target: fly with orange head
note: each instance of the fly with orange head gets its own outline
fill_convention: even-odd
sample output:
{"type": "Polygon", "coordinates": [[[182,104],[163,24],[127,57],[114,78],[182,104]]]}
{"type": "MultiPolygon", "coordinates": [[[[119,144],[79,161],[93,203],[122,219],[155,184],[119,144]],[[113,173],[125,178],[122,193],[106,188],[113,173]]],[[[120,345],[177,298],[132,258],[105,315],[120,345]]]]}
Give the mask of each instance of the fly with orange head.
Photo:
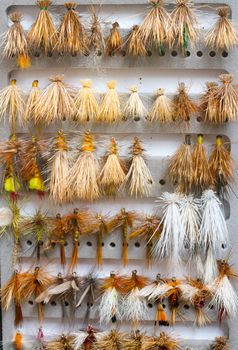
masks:
{"type": "MultiPolygon", "coordinates": [[[[36,298],[53,283],[53,278],[46,272],[41,268],[39,267],[34,268],[36,269],[32,269],[25,273],[21,276],[19,291],[20,294],[22,298],[22,301],[26,301],[28,299],[32,297],[36,298]]],[[[38,319],[39,323],[42,324],[43,318],[43,306],[40,302],[38,305],[37,303],[38,319]]]]}
{"type": "Polygon", "coordinates": [[[122,209],[119,214],[118,214],[108,222],[108,228],[109,232],[113,232],[115,229],[119,228],[122,230],[123,242],[123,262],[124,266],[127,266],[128,262],[128,254],[129,256],[128,249],[128,235],[130,230],[132,230],[134,224],[137,219],[137,213],[133,211],[127,211],[124,209],[122,209]]]}
{"type": "Polygon", "coordinates": [[[67,216],[66,218],[61,216],[61,214],[57,214],[55,218],[52,221],[52,228],[50,236],[50,244],[51,246],[56,244],[59,245],[60,249],[60,258],[61,266],[64,270],[66,263],[65,247],[66,245],[66,238],[69,233],[68,229],[67,220],[67,216]]]}
{"type": "Polygon", "coordinates": [[[78,258],[79,242],[80,236],[90,233],[90,231],[87,226],[88,222],[90,222],[91,218],[91,214],[89,212],[83,211],[81,212],[76,208],[72,214],[65,216],[64,221],[65,219],[65,229],[66,229],[68,233],[72,235],[73,243],[73,250],[70,263],[69,266],[69,270],[67,270],[71,273],[74,272],[76,266],[77,266],[78,262],[78,258]]]}
{"type": "Polygon", "coordinates": [[[180,299],[182,295],[182,292],[180,288],[181,282],[181,281],[174,277],[166,283],[172,288],[168,290],[165,295],[168,299],[171,314],[171,318],[170,321],[171,325],[175,325],[177,312],[179,307],[180,299]]]}
{"type": "Polygon", "coordinates": [[[123,290],[126,295],[123,308],[124,310],[123,314],[126,320],[131,321],[133,329],[138,329],[139,323],[140,320],[144,320],[147,313],[147,304],[145,299],[140,296],[140,290],[146,286],[148,282],[147,278],[138,274],[136,270],[133,270],[130,277],[124,277],[122,280],[122,286],[123,290]]]}
{"type": "Polygon", "coordinates": [[[152,262],[152,252],[151,250],[153,245],[153,241],[155,238],[155,240],[159,239],[160,233],[162,228],[161,227],[160,221],[158,217],[154,215],[150,215],[144,216],[142,214],[142,216],[137,218],[139,224],[138,227],[129,234],[129,239],[141,238],[142,240],[146,242],[146,258],[147,266],[150,267],[152,262]]]}
{"type": "Polygon", "coordinates": [[[99,175],[99,182],[103,192],[109,196],[115,196],[121,186],[125,180],[126,176],[126,166],[125,162],[118,153],[118,146],[116,140],[112,137],[108,152],[104,158],[104,162],[101,171],[99,175]]]}
{"type": "Polygon", "coordinates": [[[110,277],[104,279],[101,284],[100,289],[102,293],[100,300],[99,309],[99,314],[100,322],[104,322],[108,324],[111,322],[114,323],[122,318],[122,294],[124,290],[123,285],[123,277],[115,274],[115,272],[111,272],[110,277]]]}
{"type": "Polygon", "coordinates": [[[1,300],[2,306],[5,311],[7,311],[12,303],[14,303],[15,311],[15,326],[18,327],[22,325],[23,320],[22,307],[21,308],[22,301],[22,297],[20,292],[19,291],[21,284],[21,280],[23,276],[24,278],[24,273],[19,272],[16,270],[13,274],[12,276],[1,289],[1,300]]]}
{"type": "Polygon", "coordinates": [[[99,198],[101,194],[99,186],[99,182],[98,178],[99,174],[99,164],[96,155],[96,150],[94,137],[88,130],[83,137],[83,142],[82,146],[78,150],[78,157],[74,160],[74,164],[70,170],[68,179],[68,183],[69,197],[71,201],[79,199],[93,202],[99,198]]]}

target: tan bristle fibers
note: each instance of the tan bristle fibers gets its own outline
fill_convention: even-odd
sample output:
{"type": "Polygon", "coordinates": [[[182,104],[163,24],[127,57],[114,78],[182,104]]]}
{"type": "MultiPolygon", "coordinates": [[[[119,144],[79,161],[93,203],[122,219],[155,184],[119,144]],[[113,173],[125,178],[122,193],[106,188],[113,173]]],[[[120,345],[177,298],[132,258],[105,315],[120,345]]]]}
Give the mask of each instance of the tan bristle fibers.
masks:
{"type": "Polygon", "coordinates": [[[28,38],[29,44],[32,50],[36,52],[42,49],[45,55],[52,54],[52,53],[58,42],[58,37],[57,30],[52,17],[48,9],[48,7],[52,4],[52,0],[38,0],[37,5],[39,6],[40,10],[39,14],[35,22],[28,33],[28,38]]]}
{"type": "Polygon", "coordinates": [[[81,21],[80,17],[76,10],[78,4],[74,2],[68,2],[64,4],[67,11],[63,17],[61,23],[59,30],[59,36],[57,44],[56,49],[60,54],[69,54],[73,56],[80,54],[88,54],[88,39],[85,28],[81,21]]]}
{"type": "Polygon", "coordinates": [[[155,49],[161,53],[164,51],[164,47],[170,23],[170,17],[169,15],[163,6],[164,4],[164,0],[150,0],[150,10],[144,19],[138,30],[139,37],[142,42],[147,49],[155,49]]]}
{"type": "Polygon", "coordinates": [[[147,51],[146,47],[141,39],[141,37],[139,31],[140,27],[138,25],[134,25],[131,31],[128,36],[126,43],[126,51],[129,56],[145,56],[147,55],[147,51]]]}
{"type": "Polygon", "coordinates": [[[186,86],[182,81],[178,86],[178,93],[175,97],[173,101],[174,102],[175,118],[179,120],[180,121],[189,122],[190,119],[192,115],[198,111],[198,107],[196,103],[192,100],[190,98],[188,95],[186,86]]]}
{"type": "Polygon", "coordinates": [[[213,95],[211,95],[211,98],[216,98],[219,102],[218,107],[216,111],[217,115],[217,120],[219,123],[223,123],[229,121],[237,121],[238,119],[238,92],[236,87],[232,84],[234,76],[230,74],[223,74],[219,76],[219,78],[222,83],[223,84],[219,86],[213,91],[213,95]]]}
{"type": "Polygon", "coordinates": [[[22,124],[23,126],[24,122],[23,118],[25,105],[23,98],[23,93],[21,89],[17,86],[17,81],[14,79],[12,79],[9,85],[2,90],[0,92],[0,119],[3,118],[8,118],[8,119],[10,126],[11,131],[14,135],[16,132],[17,124],[17,120],[21,126],[22,124]]]}
{"type": "Polygon", "coordinates": [[[115,195],[118,190],[122,184],[125,180],[126,166],[124,161],[119,157],[118,152],[116,140],[112,137],[109,151],[105,158],[105,161],[103,166],[99,177],[100,181],[100,185],[102,186],[104,192],[108,195],[115,195]]]}
{"type": "Polygon", "coordinates": [[[121,104],[120,99],[116,90],[116,81],[112,80],[107,83],[108,90],[106,94],[104,95],[102,99],[101,104],[99,111],[98,121],[100,121],[108,123],[117,122],[121,120],[122,116],[121,104]]]}
{"type": "Polygon", "coordinates": [[[24,30],[21,24],[22,16],[20,12],[14,12],[9,15],[9,17],[12,23],[11,27],[7,31],[4,36],[3,40],[3,44],[4,48],[3,51],[3,55],[8,58],[16,57],[17,61],[17,64],[20,68],[25,69],[30,67],[31,63],[29,54],[29,50],[28,41],[24,30]]]}
{"type": "Polygon", "coordinates": [[[238,33],[236,29],[229,18],[228,18],[230,11],[228,6],[224,7],[222,7],[218,8],[218,12],[219,18],[213,27],[207,34],[205,38],[205,41],[206,45],[212,48],[217,50],[222,49],[229,50],[235,47],[238,43],[238,33]]]}
{"type": "Polygon", "coordinates": [[[123,112],[124,120],[130,119],[129,120],[135,119],[133,120],[138,121],[141,119],[145,119],[147,115],[147,111],[144,105],[142,100],[139,95],[137,86],[133,86],[128,90],[130,90],[130,94],[129,98],[126,103],[125,107],[123,112]]]}
{"type": "Polygon", "coordinates": [[[234,162],[229,151],[223,142],[223,139],[221,135],[217,136],[215,146],[213,151],[211,154],[209,161],[209,166],[211,174],[213,178],[216,191],[218,195],[227,188],[226,187],[234,183],[234,162]]]}
{"type": "Polygon", "coordinates": [[[92,82],[89,80],[83,80],[81,81],[82,85],[82,88],[75,97],[74,101],[75,103],[75,112],[74,121],[84,122],[91,121],[96,121],[98,117],[98,112],[99,108],[98,103],[92,89],[92,82]]]}
{"type": "Polygon", "coordinates": [[[98,183],[99,170],[99,166],[98,161],[95,154],[94,137],[90,132],[86,132],[84,136],[83,144],[81,149],[80,149],[78,157],[75,161],[73,166],[70,171],[69,175],[68,184],[68,188],[70,192],[70,196],[71,200],[78,199],[92,201],[97,200],[100,196],[100,191],[98,183]]]}
{"type": "Polygon", "coordinates": [[[94,6],[92,6],[91,11],[91,24],[89,38],[89,48],[95,50],[97,54],[99,54],[101,55],[104,50],[105,44],[103,32],[100,19],[97,14],[96,10],[94,6]]]}
{"type": "Polygon", "coordinates": [[[173,156],[171,159],[169,166],[169,175],[178,192],[188,194],[192,191],[193,177],[193,164],[192,149],[191,144],[190,135],[187,135],[184,142],[173,156]]]}
{"type": "Polygon", "coordinates": [[[201,134],[197,136],[197,143],[194,148],[193,155],[193,170],[194,168],[193,177],[193,184],[194,190],[198,193],[200,193],[207,189],[211,188],[213,185],[213,180],[209,166],[207,157],[205,147],[203,143],[204,142],[203,135],[201,135],[201,134]]]}
{"type": "Polygon", "coordinates": [[[159,89],[155,92],[157,96],[153,104],[149,114],[148,120],[152,122],[169,123],[173,122],[174,120],[174,114],[175,114],[173,101],[168,97],[165,94],[165,93],[164,89],[159,89]]]}
{"type": "Polygon", "coordinates": [[[32,88],[28,97],[25,108],[24,117],[24,121],[29,122],[33,121],[34,124],[37,124],[38,118],[35,107],[40,97],[41,92],[39,88],[39,84],[38,80],[34,80],[32,84],[32,88]]]}
{"type": "Polygon", "coordinates": [[[49,162],[50,172],[49,186],[50,194],[50,198],[54,204],[61,204],[68,201],[68,191],[67,182],[69,174],[69,170],[68,149],[67,142],[64,133],[61,131],[59,131],[57,136],[56,136],[54,148],[54,154],[49,162]]]}
{"type": "Polygon", "coordinates": [[[176,46],[184,52],[189,48],[189,44],[195,44],[199,36],[197,20],[193,11],[192,4],[191,0],[176,0],[176,5],[174,9],[171,14],[171,18],[170,27],[168,33],[168,41],[170,47],[176,46]]]}
{"type": "Polygon", "coordinates": [[[37,123],[41,124],[42,123],[48,125],[56,122],[65,120],[67,117],[67,120],[72,120],[75,114],[75,108],[74,101],[71,95],[69,86],[65,84],[63,80],[65,78],[62,76],[54,76],[50,78],[50,83],[42,92],[39,98],[36,102],[34,110],[37,123]]]}
{"type": "Polygon", "coordinates": [[[207,82],[206,85],[206,90],[205,94],[201,98],[199,107],[204,114],[204,120],[208,122],[215,123],[219,123],[219,120],[217,111],[219,107],[219,101],[216,97],[216,93],[218,86],[218,84],[214,82],[207,82]]]}
{"type": "Polygon", "coordinates": [[[154,182],[151,174],[149,168],[148,168],[143,155],[144,150],[139,139],[135,136],[132,148],[132,155],[128,172],[126,176],[125,183],[123,186],[127,187],[130,195],[137,197],[149,196],[152,187],[154,182]]]}
{"type": "Polygon", "coordinates": [[[120,23],[116,22],[112,24],[112,28],[108,37],[105,44],[105,53],[110,56],[115,54],[120,53],[122,44],[122,38],[119,29],[119,24],[120,23]]]}

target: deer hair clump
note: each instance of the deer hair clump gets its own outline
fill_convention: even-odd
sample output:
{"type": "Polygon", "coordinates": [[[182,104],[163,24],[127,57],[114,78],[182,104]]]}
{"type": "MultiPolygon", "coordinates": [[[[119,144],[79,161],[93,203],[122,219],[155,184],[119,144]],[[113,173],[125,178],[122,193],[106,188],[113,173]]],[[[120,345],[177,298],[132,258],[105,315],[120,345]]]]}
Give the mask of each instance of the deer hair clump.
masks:
{"type": "Polygon", "coordinates": [[[190,135],[187,135],[184,142],[172,157],[169,164],[169,176],[175,186],[177,191],[183,193],[188,194],[192,191],[193,179],[193,159],[192,152],[191,139],[190,135]]]}
{"type": "Polygon", "coordinates": [[[96,53],[96,54],[100,55],[103,53],[105,46],[104,36],[103,31],[101,24],[100,18],[98,16],[96,10],[94,6],[92,6],[91,9],[91,20],[90,24],[91,24],[89,36],[88,41],[89,39],[89,45],[88,43],[89,48],[94,50],[96,53]]]}
{"type": "Polygon", "coordinates": [[[20,12],[14,12],[9,15],[9,19],[11,20],[12,24],[4,35],[3,42],[4,49],[3,50],[3,56],[9,58],[13,57],[17,59],[17,64],[21,69],[25,69],[30,68],[31,64],[28,41],[24,30],[21,24],[22,16],[20,12]]]}
{"type": "Polygon", "coordinates": [[[214,341],[211,346],[211,350],[230,350],[230,347],[228,338],[224,336],[225,337],[216,337],[214,341]]]}
{"type": "Polygon", "coordinates": [[[184,52],[189,48],[189,44],[193,44],[197,41],[199,34],[197,21],[195,15],[193,11],[192,5],[190,0],[176,0],[176,5],[174,9],[171,14],[171,18],[170,25],[167,35],[169,46],[172,47],[176,45],[179,48],[184,52]]]}
{"type": "Polygon", "coordinates": [[[37,122],[39,119],[38,114],[37,116],[35,107],[40,97],[41,93],[41,91],[39,87],[39,83],[38,80],[34,80],[32,84],[32,88],[27,99],[25,107],[24,116],[24,121],[27,122],[31,122],[31,121],[35,124],[37,124],[37,122]]]}
{"type": "Polygon", "coordinates": [[[154,243],[152,251],[153,255],[156,260],[160,260],[167,259],[172,267],[173,268],[177,268],[181,265],[185,234],[184,229],[182,222],[182,217],[180,212],[181,196],[178,192],[172,193],[164,192],[161,197],[159,197],[158,201],[162,209],[162,217],[161,222],[158,227],[154,234],[161,230],[161,234],[159,235],[154,243]]]}
{"type": "Polygon", "coordinates": [[[141,350],[143,345],[144,339],[146,336],[137,329],[138,330],[133,331],[129,334],[126,334],[124,339],[123,340],[123,349],[126,350],[141,350]]]}
{"type": "Polygon", "coordinates": [[[174,122],[174,118],[175,110],[173,101],[168,97],[165,94],[165,93],[164,89],[158,89],[156,92],[157,97],[156,98],[149,113],[149,115],[147,119],[151,122],[170,123],[174,122]]]}
{"type": "Polygon", "coordinates": [[[48,180],[49,184],[50,198],[53,203],[57,204],[61,204],[69,200],[69,195],[68,182],[67,182],[69,174],[69,170],[68,147],[66,138],[63,132],[60,130],[54,140],[53,153],[52,157],[48,160],[48,166],[50,170],[50,175],[48,180]]]}
{"type": "Polygon", "coordinates": [[[205,40],[206,46],[210,47],[217,50],[221,49],[228,50],[229,50],[235,47],[238,43],[238,33],[231,20],[228,18],[230,11],[228,6],[224,7],[221,7],[217,9],[219,17],[216,23],[215,24],[209,31],[206,35],[205,40]]]}
{"type": "Polygon", "coordinates": [[[204,140],[203,135],[202,136],[201,134],[197,136],[197,142],[194,148],[193,153],[193,187],[196,192],[200,193],[207,189],[211,188],[213,185],[213,180],[210,169],[209,170],[209,165],[204,144],[203,145],[204,140]]]}
{"type": "Polygon", "coordinates": [[[50,83],[42,92],[37,100],[35,104],[34,110],[36,117],[36,123],[48,125],[56,122],[63,121],[67,118],[69,120],[73,120],[75,113],[75,108],[74,101],[69,90],[71,88],[65,84],[63,80],[63,76],[55,76],[50,78],[50,83]]]}
{"type": "Polygon", "coordinates": [[[150,10],[144,19],[138,30],[138,36],[141,41],[145,47],[151,50],[152,49],[158,50],[160,54],[164,52],[164,48],[167,38],[167,33],[169,28],[170,22],[170,17],[168,13],[163,6],[164,0],[150,0],[150,10]]]}
{"type": "Polygon", "coordinates": [[[55,49],[61,54],[69,54],[73,56],[80,54],[88,54],[88,38],[80,17],[76,10],[77,3],[73,2],[68,2],[64,4],[67,11],[63,17],[60,25],[57,44],[55,49]]]}
{"type": "Polygon", "coordinates": [[[143,118],[145,119],[146,115],[147,115],[147,111],[138,93],[138,89],[136,86],[132,86],[129,90],[130,90],[130,94],[129,99],[128,99],[124,108],[123,115],[125,120],[129,119],[129,120],[133,119],[136,121],[138,121],[143,118]]]}
{"type": "Polygon", "coordinates": [[[181,350],[181,348],[178,341],[170,336],[163,332],[161,332],[159,337],[157,336],[146,336],[142,344],[142,350],[154,350],[158,349],[175,350],[181,350]]]}
{"type": "Polygon", "coordinates": [[[75,97],[74,100],[75,106],[75,110],[74,121],[82,122],[91,121],[96,121],[98,117],[98,112],[99,108],[98,103],[92,89],[92,84],[90,80],[83,80],[81,81],[82,85],[82,88],[75,97]]]}
{"type": "Polygon", "coordinates": [[[23,119],[25,105],[23,97],[23,93],[21,89],[17,85],[17,81],[14,79],[12,79],[7,87],[3,88],[0,92],[0,119],[8,119],[8,120],[12,134],[16,134],[17,122],[21,125],[25,124],[24,123],[24,117],[23,119]]]}
{"type": "Polygon", "coordinates": [[[72,345],[72,336],[68,335],[66,335],[62,334],[59,338],[52,341],[47,342],[44,349],[47,350],[73,350],[72,345]]]}
{"type": "Polygon", "coordinates": [[[98,161],[95,154],[95,150],[94,139],[93,135],[88,132],[85,132],[84,139],[82,147],[79,152],[78,157],[70,170],[68,180],[68,185],[69,195],[71,200],[78,199],[84,200],[93,201],[97,200],[100,196],[99,179],[99,166],[98,161]]]}
{"type": "Polygon", "coordinates": [[[147,51],[146,47],[143,42],[142,43],[141,37],[139,32],[140,28],[138,25],[134,25],[132,29],[128,35],[127,39],[125,43],[126,47],[126,52],[129,56],[140,57],[144,57],[147,55],[147,51]]]}
{"type": "Polygon", "coordinates": [[[58,38],[57,29],[55,25],[51,14],[48,9],[52,2],[51,0],[37,0],[37,4],[40,10],[39,14],[36,20],[33,24],[28,33],[28,39],[30,47],[33,52],[38,52],[42,50],[46,56],[52,54],[58,42],[58,38]]]}
{"type": "Polygon", "coordinates": [[[213,151],[210,156],[209,162],[209,166],[212,178],[214,179],[214,184],[216,192],[219,195],[225,191],[226,191],[226,188],[235,182],[234,174],[234,170],[235,166],[234,161],[231,156],[231,153],[223,142],[222,136],[217,136],[215,146],[213,151]]]}
{"type": "Polygon", "coordinates": [[[116,81],[112,80],[114,81],[109,81],[107,84],[108,89],[107,93],[103,96],[99,110],[98,121],[106,122],[107,123],[118,122],[122,119],[122,115],[121,104],[120,99],[116,90],[116,81]]]}
{"type": "Polygon", "coordinates": [[[215,82],[207,82],[206,85],[206,90],[200,101],[199,107],[204,115],[204,121],[214,123],[220,123],[219,118],[217,111],[219,107],[220,102],[216,96],[216,92],[218,88],[218,84],[215,82]]]}
{"type": "Polygon", "coordinates": [[[136,136],[133,142],[131,159],[130,159],[128,171],[124,182],[123,187],[127,188],[130,196],[141,197],[145,196],[149,196],[151,190],[154,183],[152,176],[148,167],[145,161],[143,153],[144,153],[144,149],[143,149],[140,141],[136,136]]]}
{"type": "Polygon", "coordinates": [[[116,22],[112,24],[112,29],[110,30],[110,34],[106,40],[105,47],[105,51],[106,55],[111,56],[115,54],[120,53],[123,42],[122,39],[119,29],[119,24],[120,23],[116,22]]]}
{"type": "Polygon", "coordinates": [[[120,333],[116,330],[111,330],[110,332],[105,334],[106,333],[98,334],[96,337],[95,348],[103,350],[107,350],[109,349],[114,350],[118,350],[122,349],[124,334],[120,333]]]}
{"type": "Polygon", "coordinates": [[[196,103],[192,100],[190,98],[187,93],[187,89],[184,83],[179,83],[178,89],[178,93],[175,97],[173,103],[174,101],[174,106],[175,120],[183,121],[185,122],[189,122],[192,115],[196,113],[198,111],[198,107],[196,103]]]}
{"type": "Polygon", "coordinates": [[[219,78],[222,83],[222,85],[218,86],[213,92],[213,93],[210,98],[214,98],[218,101],[217,106],[216,112],[217,116],[217,123],[224,123],[228,121],[237,121],[238,119],[238,92],[236,88],[237,87],[232,84],[233,79],[233,75],[229,74],[223,74],[219,76],[219,78]]]}
{"type": "Polygon", "coordinates": [[[116,140],[112,137],[110,148],[105,158],[104,164],[102,168],[100,173],[99,178],[100,185],[105,193],[110,196],[114,196],[117,192],[125,180],[126,174],[126,165],[124,160],[119,156],[118,151],[116,140]]]}

